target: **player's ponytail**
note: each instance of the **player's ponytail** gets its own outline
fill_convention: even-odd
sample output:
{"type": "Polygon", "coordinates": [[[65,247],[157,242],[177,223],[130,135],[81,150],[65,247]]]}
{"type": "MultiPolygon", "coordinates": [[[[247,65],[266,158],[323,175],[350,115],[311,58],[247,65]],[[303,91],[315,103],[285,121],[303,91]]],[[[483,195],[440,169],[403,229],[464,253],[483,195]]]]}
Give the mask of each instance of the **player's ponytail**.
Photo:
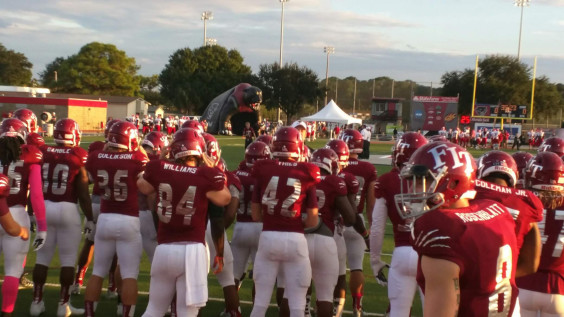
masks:
{"type": "Polygon", "coordinates": [[[21,153],[21,145],[24,143],[17,137],[7,137],[5,136],[0,138],[0,163],[3,165],[8,165],[11,163],[19,160],[21,153]]]}

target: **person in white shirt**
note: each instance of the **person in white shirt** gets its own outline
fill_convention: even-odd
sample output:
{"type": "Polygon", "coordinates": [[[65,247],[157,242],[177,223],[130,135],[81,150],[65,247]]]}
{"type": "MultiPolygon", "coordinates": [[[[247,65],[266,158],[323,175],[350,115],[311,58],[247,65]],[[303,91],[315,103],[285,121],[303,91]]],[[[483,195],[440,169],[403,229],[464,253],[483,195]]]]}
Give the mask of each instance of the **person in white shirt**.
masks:
{"type": "Polygon", "coordinates": [[[365,159],[369,159],[370,153],[370,149],[369,151],[370,145],[371,133],[370,128],[364,125],[363,124],[363,129],[361,130],[361,134],[364,141],[363,144],[363,152],[358,156],[365,159]]]}

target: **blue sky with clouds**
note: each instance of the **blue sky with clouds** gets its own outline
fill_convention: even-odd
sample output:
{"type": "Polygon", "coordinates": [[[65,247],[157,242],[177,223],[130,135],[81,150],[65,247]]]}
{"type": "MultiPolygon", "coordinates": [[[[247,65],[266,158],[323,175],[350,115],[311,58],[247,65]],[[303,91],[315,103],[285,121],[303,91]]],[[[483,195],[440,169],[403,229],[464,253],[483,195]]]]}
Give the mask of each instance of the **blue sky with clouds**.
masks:
{"type": "MultiPolygon", "coordinates": [[[[324,46],[335,46],[335,53],[331,55],[329,75],[340,77],[354,76],[364,80],[381,76],[388,76],[394,79],[439,83],[442,74],[448,71],[472,68],[477,54],[482,58],[489,54],[517,55],[520,9],[514,6],[512,0],[396,0],[392,1],[372,0],[290,0],[285,5],[283,62],[295,62],[313,69],[321,79],[325,76],[326,57],[323,52],[324,46]]],[[[260,64],[276,62],[279,58],[281,3],[277,0],[182,0],[99,0],[95,1],[57,0],[1,0],[0,5],[0,42],[9,49],[24,53],[33,64],[35,75],[56,58],[75,54],[85,44],[94,41],[114,44],[136,60],[141,67],[140,73],[146,75],[159,74],[173,52],[182,47],[196,48],[203,44],[203,22],[200,18],[202,10],[213,11],[214,19],[208,22],[207,36],[216,39],[219,45],[239,51],[253,71],[257,71],[260,64]]],[[[524,8],[521,54],[523,62],[532,65],[534,56],[538,56],[537,76],[545,75],[553,82],[564,83],[564,0],[530,0],[530,6],[524,8]]]]}

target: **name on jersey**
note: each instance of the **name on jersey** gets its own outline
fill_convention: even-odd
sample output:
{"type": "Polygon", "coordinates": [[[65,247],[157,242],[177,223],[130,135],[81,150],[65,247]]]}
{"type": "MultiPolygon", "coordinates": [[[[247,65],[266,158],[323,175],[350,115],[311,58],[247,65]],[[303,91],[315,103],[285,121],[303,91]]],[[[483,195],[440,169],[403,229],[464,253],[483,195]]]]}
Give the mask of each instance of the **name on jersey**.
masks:
{"type": "Polygon", "coordinates": [[[47,152],[54,153],[62,154],[66,154],[70,153],[71,149],[72,148],[57,148],[47,147],[47,152]]]}
{"type": "Polygon", "coordinates": [[[168,170],[179,172],[182,172],[195,174],[197,170],[197,168],[193,167],[184,166],[173,164],[168,163],[164,163],[163,168],[163,169],[168,170]]]}
{"type": "Polygon", "coordinates": [[[247,177],[251,175],[248,172],[239,170],[235,173],[239,176],[242,176],[247,177]]]}
{"type": "Polygon", "coordinates": [[[506,187],[476,179],[476,186],[479,187],[495,191],[506,194],[516,194],[516,195],[525,197],[527,196],[525,191],[521,189],[512,191],[514,190],[510,187],[506,187]]]}
{"type": "Polygon", "coordinates": [[[485,221],[489,220],[502,214],[506,211],[497,204],[493,204],[485,208],[485,210],[481,210],[471,213],[454,213],[466,223],[470,222],[485,221]]]}
{"type": "Polygon", "coordinates": [[[284,166],[294,167],[298,165],[297,162],[279,162],[279,165],[284,166]]]}
{"type": "Polygon", "coordinates": [[[133,158],[133,154],[132,153],[126,154],[113,154],[103,153],[99,153],[98,156],[98,158],[103,159],[122,160],[129,160],[133,158]]]}

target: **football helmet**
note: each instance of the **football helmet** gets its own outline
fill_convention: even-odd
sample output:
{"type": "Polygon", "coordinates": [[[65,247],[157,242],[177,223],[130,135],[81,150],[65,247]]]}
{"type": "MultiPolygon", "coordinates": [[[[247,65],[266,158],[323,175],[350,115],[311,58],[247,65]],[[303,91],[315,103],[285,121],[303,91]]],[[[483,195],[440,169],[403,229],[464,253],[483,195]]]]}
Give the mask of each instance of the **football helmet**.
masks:
{"type": "Polygon", "coordinates": [[[146,135],[141,143],[142,146],[148,146],[156,153],[154,154],[160,155],[161,151],[170,144],[169,143],[168,136],[163,133],[156,131],[152,131],[146,135]]]}
{"type": "Polygon", "coordinates": [[[116,123],[122,121],[118,119],[112,119],[107,122],[104,131],[104,136],[106,140],[108,140],[107,139],[111,126],[116,123]]]}
{"type": "Polygon", "coordinates": [[[525,169],[525,187],[535,192],[536,196],[542,201],[544,207],[553,209],[556,208],[564,203],[564,163],[558,155],[552,152],[540,152],[529,161],[525,169]]]}
{"type": "Polygon", "coordinates": [[[214,162],[218,162],[220,159],[220,151],[218,143],[216,138],[212,135],[208,133],[203,133],[202,135],[205,141],[206,147],[206,153],[213,161],[214,162]]]}
{"type": "Polygon", "coordinates": [[[555,153],[559,156],[563,156],[564,154],[564,140],[558,137],[551,137],[549,138],[544,140],[540,146],[538,148],[538,153],[545,152],[547,151],[555,153]]]}
{"type": "Polygon", "coordinates": [[[278,129],[273,138],[272,154],[274,158],[283,159],[287,159],[292,158],[296,160],[300,160],[304,152],[304,144],[301,133],[295,128],[285,126],[278,129]]]}
{"type": "Polygon", "coordinates": [[[27,135],[26,139],[26,143],[29,144],[39,147],[45,144],[45,141],[41,135],[37,133],[31,133],[27,135]]]}
{"type": "Polygon", "coordinates": [[[425,145],[416,151],[402,169],[400,173],[401,178],[408,181],[406,186],[401,181],[401,194],[395,196],[396,205],[402,218],[406,219],[420,216],[425,213],[443,206],[448,207],[460,199],[473,199],[476,193],[474,189],[476,165],[474,160],[470,153],[460,146],[449,142],[433,142],[425,145]]]}
{"type": "Polygon", "coordinates": [[[401,135],[398,139],[396,143],[392,148],[392,166],[396,167],[401,169],[403,166],[417,149],[425,145],[429,142],[423,135],[416,132],[408,132],[401,135]]]}
{"type": "Polygon", "coordinates": [[[204,152],[206,148],[204,139],[199,131],[195,129],[189,128],[183,128],[176,132],[173,137],[173,140],[170,146],[170,153],[174,159],[182,158],[188,156],[194,156],[201,157],[204,152]]]}
{"type": "Polygon", "coordinates": [[[314,151],[311,158],[310,162],[316,165],[321,169],[325,170],[327,172],[332,175],[336,175],[339,170],[339,163],[338,156],[332,149],[328,148],[321,148],[314,151]]]}
{"type": "Polygon", "coordinates": [[[354,129],[348,129],[344,131],[339,135],[339,139],[340,139],[346,142],[349,148],[349,152],[359,154],[363,152],[363,140],[362,136],[360,132],[354,129]]]}
{"type": "Polygon", "coordinates": [[[521,151],[512,154],[512,156],[516,162],[519,173],[518,176],[518,180],[516,184],[516,188],[524,188],[524,180],[525,174],[524,170],[528,162],[533,156],[532,154],[527,152],[521,151]]]}
{"type": "Polygon", "coordinates": [[[506,180],[510,188],[511,187],[515,187],[517,183],[519,176],[519,170],[517,164],[512,156],[505,152],[497,150],[493,150],[486,153],[479,158],[477,164],[477,178],[482,179],[486,177],[492,173],[500,173],[507,176],[506,180]]]}
{"type": "Polygon", "coordinates": [[[346,167],[348,165],[349,153],[349,149],[347,143],[342,140],[336,139],[335,139],[328,142],[325,147],[326,148],[332,149],[338,156],[338,160],[341,167],[342,168],[346,167]]]}
{"type": "Polygon", "coordinates": [[[270,147],[263,142],[256,140],[246,148],[245,153],[245,162],[248,167],[252,167],[256,161],[264,159],[270,159],[271,157],[270,147]]]}
{"type": "Polygon", "coordinates": [[[113,124],[110,128],[108,135],[108,143],[110,146],[130,151],[134,151],[138,149],[139,144],[138,137],[138,129],[133,123],[125,121],[120,121],[113,124]]]}
{"type": "Polygon", "coordinates": [[[263,134],[259,136],[254,140],[256,141],[260,141],[264,143],[269,146],[272,146],[272,142],[273,138],[272,136],[265,134],[263,134]]]}
{"type": "Polygon", "coordinates": [[[9,118],[3,120],[0,125],[0,137],[19,137],[24,144],[27,138],[28,130],[25,123],[19,119],[13,118],[9,118]]]}
{"type": "Polygon", "coordinates": [[[67,118],[58,120],[55,124],[53,135],[56,145],[62,145],[79,146],[81,137],[81,132],[79,128],[78,123],[72,119],[67,118]]]}
{"type": "Polygon", "coordinates": [[[16,110],[13,114],[13,117],[20,120],[20,121],[24,122],[28,130],[28,133],[36,133],[38,130],[37,117],[34,112],[26,108],[16,110]]]}
{"type": "Polygon", "coordinates": [[[205,132],[202,126],[201,123],[195,120],[187,120],[182,124],[181,128],[190,128],[195,129],[201,133],[205,132]]]}

